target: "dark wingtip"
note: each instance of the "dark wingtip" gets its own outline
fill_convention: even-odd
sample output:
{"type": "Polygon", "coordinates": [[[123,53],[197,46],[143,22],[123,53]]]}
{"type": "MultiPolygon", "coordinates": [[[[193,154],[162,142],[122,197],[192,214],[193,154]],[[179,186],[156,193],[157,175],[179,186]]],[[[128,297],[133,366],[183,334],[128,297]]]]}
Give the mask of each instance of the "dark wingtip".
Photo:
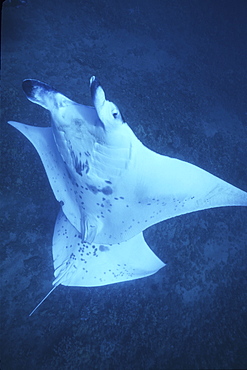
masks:
{"type": "Polygon", "coordinates": [[[36,80],[29,79],[25,79],[22,83],[22,88],[24,92],[27,96],[28,97],[32,97],[32,93],[34,86],[34,81],[37,82],[36,80]]]}
{"type": "Polygon", "coordinates": [[[52,91],[57,91],[51,87],[51,86],[40,81],[35,79],[25,79],[22,83],[22,87],[25,94],[28,99],[34,102],[38,102],[40,100],[39,97],[45,93],[52,91]]]}

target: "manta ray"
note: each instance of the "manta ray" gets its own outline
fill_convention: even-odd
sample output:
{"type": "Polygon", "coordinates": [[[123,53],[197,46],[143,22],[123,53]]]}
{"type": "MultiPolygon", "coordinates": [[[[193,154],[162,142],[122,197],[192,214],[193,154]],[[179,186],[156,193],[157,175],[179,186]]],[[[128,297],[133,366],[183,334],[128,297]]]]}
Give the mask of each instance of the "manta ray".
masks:
{"type": "Polygon", "coordinates": [[[50,111],[51,117],[51,127],[38,127],[12,121],[8,122],[28,138],[36,149],[42,161],[54,195],[61,206],[55,225],[52,246],[55,279],[53,290],[59,285],[87,287],[100,286],[145,277],[155,273],[165,265],[150,249],[143,237],[143,231],[152,225],[176,216],[210,208],[228,206],[247,206],[247,193],[196,166],[181,160],[158,154],[144,146],[138,139],[123,118],[117,106],[106,99],[104,90],[94,75],[90,80],[90,85],[93,107],[79,104],[66,97],[48,85],[32,78],[24,80],[22,86],[28,99],[50,111]]]}

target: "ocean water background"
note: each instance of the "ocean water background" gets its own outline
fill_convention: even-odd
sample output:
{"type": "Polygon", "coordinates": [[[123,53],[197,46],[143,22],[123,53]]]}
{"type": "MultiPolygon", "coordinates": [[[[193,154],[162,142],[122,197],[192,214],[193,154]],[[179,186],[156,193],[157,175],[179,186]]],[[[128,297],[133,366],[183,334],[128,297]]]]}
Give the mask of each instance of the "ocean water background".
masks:
{"type": "Polygon", "coordinates": [[[89,90],[89,78],[95,74],[101,82],[109,99],[118,105],[126,120],[137,136],[146,146],[162,154],[178,158],[194,164],[246,191],[247,187],[247,1],[181,0],[170,1],[54,0],[28,0],[26,6],[3,6],[2,15],[1,186],[1,370],[58,369],[142,370],[151,369],[247,369],[246,280],[247,208],[231,207],[204,211],[175,218],[154,226],[144,233],[151,248],[167,265],[155,275],[144,279],[96,288],[71,288],[59,286],[31,318],[27,316],[52,287],[53,275],[51,244],[53,230],[58,208],[38,155],[32,146],[22,135],[7,124],[8,119],[43,126],[49,125],[49,114],[42,108],[29,102],[22,92],[21,83],[24,78],[35,78],[48,83],[65,95],[79,103],[92,105],[89,90]]]}

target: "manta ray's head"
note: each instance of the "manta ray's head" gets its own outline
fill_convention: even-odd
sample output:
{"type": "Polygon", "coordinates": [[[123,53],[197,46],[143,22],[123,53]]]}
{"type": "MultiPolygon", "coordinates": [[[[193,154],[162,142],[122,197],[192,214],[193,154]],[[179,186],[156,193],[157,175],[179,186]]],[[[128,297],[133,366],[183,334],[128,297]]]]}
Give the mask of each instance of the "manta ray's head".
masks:
{"type": "Polygon", "coordinates": [[[79,104],[71,100],[48,85],[40,81],[33,79],[28,79],[24,80],[22,85],[24,92],[29,100],[41,106],[50,111],[53,133],[56,138],[57,144],[59,140],[69,146],[73,143],[75,147],[75,137],[78,142],[78,147],[92,145],[95,141],[107,143],[108,145],[129,147],[132,135],[130,133],[131,130],[125,122],[119,110],[115,104],[106,100],[104,91],[97,79],[93,76],[90,80],[90,87],[94,108],[79,104]]]}
{"type": "Polygon", "coordinates": [[[25,79],[22,84],[23,90],[29,100],[39,105],[52,112],[55,108],[57,109],[61,107],[65,107],[69,105],[76,104],[76,103],[61,94],[49,85],[38,80],[32,79],[25,79]]]}
{"type": "Polygon", "coordinates": [[[104,91],[96,77],[92,76],[90,80],[90,86],[92,99],[96,110],[98,115],[106,130],[112,130],[115,128],[119,128],[120,125],[124,124],[124,119],[117,106],[113,103],[107,100],[106,100],[104,91]]]}
{"type": "Polygon", "coordinates": [[[67,132],[67,140],[70,140],[69,135],[79,137],[84,137],[92,134],[97,135],[97,129],[102,129],[104,125],[100,120],[95,109],[79,104],[60,93],[49,85],[34,79],[25,79],[22,84],[23,90],[29,100],[45,108],[50,112],[52,119],[52,125],[55,136],[57,131],[63,132],[67,132]]]}

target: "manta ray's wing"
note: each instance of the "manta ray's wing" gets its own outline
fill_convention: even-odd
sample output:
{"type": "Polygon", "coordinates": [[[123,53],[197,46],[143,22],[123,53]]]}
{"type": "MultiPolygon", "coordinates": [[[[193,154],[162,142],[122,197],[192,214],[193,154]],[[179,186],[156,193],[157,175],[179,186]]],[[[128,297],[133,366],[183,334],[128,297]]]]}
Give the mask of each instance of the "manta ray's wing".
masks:
{"type": "Polygon", "coordinates": [[[144,146],[139,152],[139,156],[136,164],[138,188],[140,189],[139,202],[147,205],[146,215],[149,219],[147,223],[149,226],[156,223],[173,217],[192,212],[211,208],[227,206],[247,206],[247,193],[226,182],[198,167],[184,161],[160,155],[151,151],[144,146]]]}
{"type": "Polygon", "coordinates": [[[34,145],[41,159],[51,186],[55,196],[62,206],[64,212],[75,225],[77,220],[81,218],[81,214],[76,201],[74,192],[70,190],[72,188],[70,179],[65,165],[59,153],[56,145],[54,139],[51,127],[41,127],[26,125],[22,123],[11,121],[7,122],[26,136],[29,141],[34,145]]]}
{"type": "Polygon", "coordinates": [[[9,124],[16,128],[27,137],[37,150],[44,166],[56,199],[61,203],[63,209],[58,215],[54,232],[53,241],[53,252],[55,275],[56,279],[54,285],[62,284],[69,286],[97,286],[110,284],[123,281],[136,279],[150,275],[156,272],[165,264],[153,253],[144,240],[142,233],[139,234],[127,241],[116,244],[92,244],[84,243],[80,234],[63,213],[67,212],[71,220],[81,218],[81,213],[74,195],[73,188],[65,165],[55,143],[51,127],[39,127],[26,125],[18,122],[10,121],[9,124]]]}
{"type": "Polygon", "coordinates": [[[68,220],[61,210],[56,222],[53,239],[53,256],[55,273],[55,278],[54,285],[62,284],[68,286],[82,286],[86,287],[99,286],[136,279],[148,276],[156,272],[165,265],[151,250],[146,243],[141,233],[126,242],[110,245],[93,243],[89,244],[83,241],[80,234],[68,220]]]}

